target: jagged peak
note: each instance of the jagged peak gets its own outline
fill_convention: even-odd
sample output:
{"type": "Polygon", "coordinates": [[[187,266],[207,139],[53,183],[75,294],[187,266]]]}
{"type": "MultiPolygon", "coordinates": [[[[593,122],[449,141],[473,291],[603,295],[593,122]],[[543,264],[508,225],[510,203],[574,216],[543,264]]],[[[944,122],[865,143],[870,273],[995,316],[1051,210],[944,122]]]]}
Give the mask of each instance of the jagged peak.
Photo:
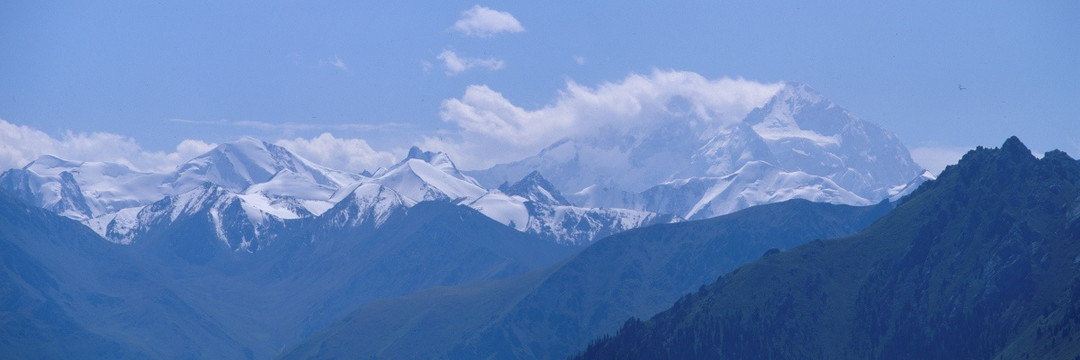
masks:
{"type": "Polygon", "coordinates": [[[425,151],[421,149],[417,146],[412,146],[409,150],[405,160],[412,159],[417,159],[422,160],[426,162],[432,162],[432,160],[441,155],[445,156],[445,154],[438,152],[425,151]]]}
{"type": "Polygon", "coordinates": [[[509,195],[515,195],[524,197],[534,201],[552,202],[556,205],[570,205],[569,201],[563,197],[561,193],[550,182],[544,178],[538,170],[534,170],[513,185],[505,183],[499,187],[499,190],[509,195]]]}
{"type": "Polygon", "coordinates": [[[415,159],[423,161],[433,165],[448,165],[456,170],[456,166],[446,153],[442,152],[425,151],[416,146],[412,146],[403,162],[407,162],[412,159],[415,159]]]}
{"type": "MultiPolygon", "coordinates": [[[[457,168],[455,164],[445,152],[439,152],[425,151],[416,146],[413,146],[404,160],[393,168],[406,164],[415,159],[426,163],[446,173],[456,177],[464,179],[465,177],[457,168]]],[[[382,175],[379,171],[374,174],[377,177],[382,175]]]]}
{"type": "Polygon", "coordinates": [[[1028,148],[1015,136],[1011,136],[1002,144],[1001,150],[1008,154],[1015,156],[1033,156],[1029,148],[1028,148]]]}

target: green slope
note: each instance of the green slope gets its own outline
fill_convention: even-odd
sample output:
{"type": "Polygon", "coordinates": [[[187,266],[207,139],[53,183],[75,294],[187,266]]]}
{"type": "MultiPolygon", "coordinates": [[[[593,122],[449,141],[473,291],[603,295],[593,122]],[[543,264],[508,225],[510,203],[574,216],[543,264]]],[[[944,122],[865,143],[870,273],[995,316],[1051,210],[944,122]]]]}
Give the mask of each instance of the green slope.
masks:
{"type": "Polygon", "coordinates": [[[866,208],[795,201],[757,207],[714,219],[649,227],[630,231],[600,240],[574,257],[554,266],[508,279],[433,289],[402,297],[365,304],[348,316],[285,354],[284,358],[495,358],[561,358],[580,350],[594,337],[616,330],[628,316],[648,316],[668,306],[679,297],[739,265],[757,258],[771,248],[787,248],[815,239],[850,234],[862,229],[891,208],[888,203],[866,208]]]}
{"type": "Polygon", "coordinates": [[[727,275],[645,322],[631,318],[614,338],[602,338],[581,355],[581,359],[755,359],[845,359],[1072,359],[1080,354],[1080,306],[1080,165],[1060,151],[1048,152],[1040,161],[1014,136],[999,149],[980,148],[966,154],[958,165],[951,166],[935,181],[925,184],[895,209],[864,232],[851,237],[819,241],[765,257],[727,275]]]}

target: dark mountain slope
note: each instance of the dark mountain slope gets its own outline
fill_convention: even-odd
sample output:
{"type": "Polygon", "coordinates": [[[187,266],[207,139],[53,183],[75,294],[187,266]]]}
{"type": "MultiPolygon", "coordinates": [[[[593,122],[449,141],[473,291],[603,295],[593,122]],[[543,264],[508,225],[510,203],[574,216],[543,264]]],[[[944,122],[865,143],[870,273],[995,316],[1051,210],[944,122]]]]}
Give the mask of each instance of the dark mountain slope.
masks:
{"type": "Polygon", "coordinates": [[[275,240],[281,245],[254,254],[232,250],[203,227],[173,227],[143,244],[127,246],[110,243],[81,224],[26,203],[4,192],[0,201],[0,358],[266,358],[370,300],[403,295],[420,289],[510,276],[557,262],[576,250],[514,231],[466,207],[437,202],[423,203],[390,217],[382,227],[339,228],[321,231],[327,225],[314,223],[275,240]],[[195,246],[206,261],[191,261],[189,249],[176,246],[195,246]]]}
{"type": "Polygon", "coordinates": [[[152,268],[133,257],[121,246],[109,243],[79,223],[25,203],[0,191],[0,330],[0,358],[179,358],[202,357],[209,353],[242,359],[245,353],[230,337],[222,332],[219,324],[196,313],[165,286],[163,281],[152,268]],[[184,329],[200,329],[194,333],[184,329]]]}
{"type": "Polygon", "coordinates": [[[1080,222],[1080,165],[1058,150],[1037,159],[1013,136],[999,149],[979,148],[966,154],[958,165],[951,166],[935,181],[925,184],[899,206],[861,234],[845,238],[813,242],[788,251],[768,255],[725,276],[646,322],[630,319],[614,338],[605,338],[590,346],[580,358],[660,359],[725,358],[807,359],[812,358],[905,359],[1075,358],[1080,352],[1080,222]]]}
{"type": "Polygon", "coordinates": [[[369,303],[286,354],[286,358],[338,358],[342,357],[409,358],[560,358],[582,349],[590,339],[615,330],[629,316],[647,316],[668,306],[677,298],[741,264],[757,258],[770,248],[788,248],[813,239],[851,234],[864,228],[892,207],[887,202],[870,208],[811,203],[803,200],[761,206],[709,220],[655,226],[629,231],[603,239],[566,261],[554,266],[508,279],[434,289],[398,298],[369,303]]]}
{"type": "Polygon", "coordinates": [[[258,357],[269,357],[282,351],[285,345],[294,343],[339,319],[366,302],[383,298],[400,296],[432,287],[455,285],[482,280],[504,278],[558,262],[578,249],[559,245],[508,228],[467,207],[440,201],[431,201],[398,211],[377,228],[369,222],[346,228],[331,226],[332,216],[317,218],[300,231],[276,239],[275,245],[253,254],[232,251],[219,242],[197,237],[185,240],[214,243],[212,262],[193,264],[163,252],[149,251],[144,256],[163,262],[169,270],[176,293],[201,313],[224,323],[228,332],[258,357]]]}

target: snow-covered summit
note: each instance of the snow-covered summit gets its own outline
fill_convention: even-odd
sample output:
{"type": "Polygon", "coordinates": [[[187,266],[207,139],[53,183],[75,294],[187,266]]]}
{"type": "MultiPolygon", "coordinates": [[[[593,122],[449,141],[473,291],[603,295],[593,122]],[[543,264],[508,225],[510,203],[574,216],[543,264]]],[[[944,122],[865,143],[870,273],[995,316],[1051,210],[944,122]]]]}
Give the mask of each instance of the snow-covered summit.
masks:
{"type": "Polygon", "coordinates": [[[505,194],[519,196],[534,202],[556,205],[571,205],[555,187],[537,171],[533,171],[516,183],[512,185],[508,183],[499,186],[499,190],[505,194]]]}
{"type": "Polygon", "coordinates": [[[161,198],[163,194],[161,187],[165,175],[136,171],[123,164],[103,162],[80,162],[66,160],[47,155],[38,158],[20,169],[9,169],[0,176],[0,187],[7,189],[30,203],[53,211],[76,220],[84,220],[130,207],[143,205],[161,198]]]}
{"type": "Polygon", "coordinates": [[[903,196],[928,179],[895,136],[874,123],[862,120],[804,84],[786,83],[762,106],[749,112],[741,121],[720,121],[692,111],[679,111],[679,101],[673,101],[647,121],[626,122],[634,125],[557,141],[534,156],[481,171],[461,172],[448,154],[412,147],[400,162],[372,173],[357,174],[317,165],[283,147],[252,138],[223,143],[166,173],[145,173],[117,163],[70,161],[46,155],[19,169],[12,169],[0,175],[0,185],[27,201],[84,223],[115,242],[128,243],[155,229],[170,228],[179,221],[209,229],[221,227],[220,238],[234,250],[255,250],[267,244],[277,230],[323,216],[335,220],[326,223],[342,226],[381,226],[390,215],[425,201],[444,201],[469,206],[505,225],[563,243],[583,244],[605,235],[651,223],[713,217],[756,205],[797,198],[825,202],[860,205],[903,196]]]}
{"type": "Polygon", "coordinates": [[[873,203],[890,196],[893,188],[918,177],[923,170],[912,161],[907,150],[893,134],[873,123],[860,119],[805,84],[785,83],[766,104],[752,111],[740,122],[726,123],[695,118],[692,114],[679,116],[595,137],[568,138],[558,141],[530,158],[468,173],[487,187],[509,182],[537,170],[545,174],[554,186],[577,206],[627,208],[699,218],[715,216],[758,204],[796,198],[857,205],[873,203]],[[721,183],[728,185],[722,193],[744,195],[715,197],[707,189],[721,183]],[[747,164],[762,163],[752,168],[770,169],[759,174],[772,179],[749,176],[747,164]],[[742,180],[728,183],[725,178],[742,180]]]}
{"type": "Polygon", "coordinates": [[[475,180],[461,172],[444,152],[425,152],[414,146],[405,159],[391,167],[376,173],[374,177],[361,181],[378,183],[397,192],[415,202],[440,199],[449,200],[475,199],[487,192],[475,180]]]}
{"type": "Polygon", "coordinates": [[[355,180],[357,176],[316,165],[282,147],[252,138],[246,137],[236,141],[220,144],[212,150],[181,165],[172,174],[168,182],[173,185],[175,193],[185,192],[206,182],[213,183],[235,192],[240,192],[255,184],[266,182],[282,171],[286,171],[303,176],[318,185],[329,187],[338,188],[355,180]]]}

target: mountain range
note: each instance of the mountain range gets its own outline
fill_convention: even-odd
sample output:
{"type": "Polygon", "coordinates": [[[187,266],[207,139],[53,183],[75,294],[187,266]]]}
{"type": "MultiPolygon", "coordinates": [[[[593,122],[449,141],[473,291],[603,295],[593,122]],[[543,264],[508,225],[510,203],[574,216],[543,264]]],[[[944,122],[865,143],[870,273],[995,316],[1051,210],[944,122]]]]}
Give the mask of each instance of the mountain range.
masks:
{"type": "Polygon", "coordinates": [[[504,225],[566,245],[584,245],[602,237],[650,224],[714,217],[754,205],[797,199],[866,206],[885,198],[897,199],[931,177],[912,162],[905,148],[891,133],[844,110],[803,84],[786,84],[765,107],[754,110],[740,123],[720,124],[679,116],[658,128],[636,127],[593,138],[566,138],[532,157],[480,171],[461,172],[447,154],[412,148],[399,164],[359,174],[319,166],[280,146],[249,138],[223,144],[167,173],[142,173],[120,163],[76,162],[45,155],[20,169],[11,169],[0,175],[0,185],[25,201],[82,222],[110,241],[126,244],[199,211],[222,244],[235,251],[255,252],[267,246],[295,223],[316,218],[358,189],[357,200],[382,192],[401,201],[381,204],[373,218],[384,219],[389,211],[428,200],[451,200],[471,207],[504,225]]]}
{"type": "Polygon", "coordinates": [[[662,127],[615,129],[600,137],[563,139],[530,158],[480,171],[460,171],[447,154],[412,148],[399,163],[358,174],[317,165],[281,146],[250,138],[225,143],[164,173],[143,172],[120,163],[70,161],[48,155],[0,175],[0,244],[5,251],[0,308],[6,342],[0,342],[2,355],[61,358],[70,355],[125,358],[267,358],[292,347],[295,354],[332,354],[345,348],[373,355],[470,358],[486,355],[540,358],[566,356],[582,349],[590,339],[615,330],[627,316],[644,317],[663,309],[678,297],[767,251],[859,231],[928,179],[892,134],[841,109],[803,85],[788,84],[766,105],[739,122],[723,124],[689,115],[674,102],[662,127]],[[355,343],[349,331],[374,332],[370,343],[355,343]],[[357,330],[356,318],[380,319],[357,330]]]}
{"type": "Polygon", "coordinates": [[[937,180],[925,184],[867,230],[851,237],[812,242],[790,250],[771,253],[722,277],[715,282],[675,302],[674,306],[646,321],[630,318],[614,337],[601,338],[578,357],[584,359],[609,358],[632,359],[763,358],[958,359],[1062,359],[1080,357],[1080,296],[1080,164],[1056,149],[1037,159],[1015,136],[998,148],[977,148],[946,169],[937,180]]]}
{"type": "Polygon", "coordinates": [[[703,119],[693,111],[682,110],[675,99],[667,107],[671,120],[648,125],[608,130],[604,136],[564,139],[523,160],[469,173],[482,184],[492,186],[517,179],[532,171],[540,170],[572,203],[589,207],[626,208],[674,215],[686,219],[709,218],[751,206],[797,198],[838,204],[869,205],[890,197],[896,198],[913,190],[925,179],[933,178],[913,162],[907,150],[893,134],[877,125],[860,119],[804,84],[787,83],[762,107],[755,109],[740,122],[728,123],[703,119]]]}

